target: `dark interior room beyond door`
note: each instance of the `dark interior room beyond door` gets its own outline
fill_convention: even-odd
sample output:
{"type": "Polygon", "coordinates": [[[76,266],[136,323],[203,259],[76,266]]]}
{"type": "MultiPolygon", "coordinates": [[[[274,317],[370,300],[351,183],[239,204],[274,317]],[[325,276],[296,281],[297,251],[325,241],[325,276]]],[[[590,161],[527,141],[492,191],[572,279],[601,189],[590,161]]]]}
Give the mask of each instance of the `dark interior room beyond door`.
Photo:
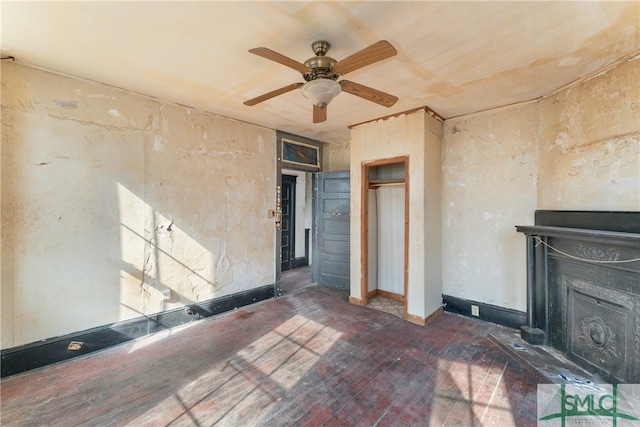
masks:
{"type": "Polygon", "coordinates": [[[281,210],[282,208],[281,231],[281,271],[286,271],[291,269],[295,255],[295,198],[296,176],[286,175],[282,175],[281,210]]]}

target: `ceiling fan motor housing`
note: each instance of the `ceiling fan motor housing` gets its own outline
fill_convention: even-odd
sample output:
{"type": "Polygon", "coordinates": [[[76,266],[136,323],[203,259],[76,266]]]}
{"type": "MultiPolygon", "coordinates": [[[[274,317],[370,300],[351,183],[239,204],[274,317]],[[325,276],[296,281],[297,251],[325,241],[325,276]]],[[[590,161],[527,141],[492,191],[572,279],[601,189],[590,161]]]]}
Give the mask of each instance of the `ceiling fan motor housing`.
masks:
{"type": "Polygon", "coordinates": [[[304,64],[309,67],[311,71],[303,74],[304,80],[309,81],[314,80],[319,78],[335,80],[339,77],[338,74],[334,73],[332,70],[333,65],[338,61],[330,57],[322,56],[312,58],[308,59],[304,64]]]}
{"type": "Polygon", "coordinates": [[[303,76],[306,81],[314,80],[319,78],[335,80],[339,77],[337,74],[332,71],[334,65],[338,62],[333,58],[326,56],[326,54],[330,47],[328,42],[320,40],[321,41],[315,41],[311,46],[313,51],[316,56],[309,59],[304,62],[304,65],[311,69],[311,71],[307,73],[303,73],[303,76]]]}

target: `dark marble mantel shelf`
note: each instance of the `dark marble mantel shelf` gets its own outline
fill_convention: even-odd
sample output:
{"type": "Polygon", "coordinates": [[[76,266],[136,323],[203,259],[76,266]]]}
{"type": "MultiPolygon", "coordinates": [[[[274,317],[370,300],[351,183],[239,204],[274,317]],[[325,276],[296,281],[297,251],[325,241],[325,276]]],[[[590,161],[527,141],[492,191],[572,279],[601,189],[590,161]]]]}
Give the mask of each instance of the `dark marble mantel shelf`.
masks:
{"type": "Polygon", "coordinates": [[[517,225],[516,230],[528,236],[538,236],[561,237],[567,238],[574,237],[584,239],[593,239],[602,242],[607,242],[609,241],[617,243],[625,242],[636,243],[640,243],[640,233],[635,233],[611,231],[565,227],[551,226],[541,226],[537,225],[531,226],[523,226],[517,225]]]}

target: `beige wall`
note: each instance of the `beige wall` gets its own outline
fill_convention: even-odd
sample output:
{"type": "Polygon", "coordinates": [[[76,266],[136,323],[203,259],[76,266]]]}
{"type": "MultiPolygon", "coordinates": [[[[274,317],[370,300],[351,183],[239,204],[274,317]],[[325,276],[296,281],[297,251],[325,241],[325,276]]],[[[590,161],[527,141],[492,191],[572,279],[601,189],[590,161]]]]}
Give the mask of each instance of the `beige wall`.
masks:
{"type": "Polygon", "coordinates": [[[538,209],[631,210],[640,211],[640,58],[621,65],[601,75],[542,100],[540,106],[540,170],[538,209]]]}
{"type": "MultiPolygon", "coordinates": [[[[2,348],[9,347],[273,283],[275,251],[274,223],[266,214],[275,204],[275,132],[81,80],[63,77],[9,63],[2,63],[2,229],[2,348]]],[[[438,189],[437,157],[440,123],[421,112],[353,128],[351,141],[325,146],[325,170],[352,170],[352,202],[360,199],[360,166],[363,161],[409,155],[411,187],[410,314],[428,315],[437,290],[421,285],[438,275],[433,242],[439,244],[438,230],[429,221],[438,215],[433,203],[441,190],[442,272],[444,294],[525,311],[525,258],[523,237],[514,231],[515,224],[532,224],[534,209],[640,210],[640,61],[636,59],[536,102],[445,121],[442,131],[442,182],[438,189]]],[[[352,205],[352,296],[360,294],[360,207],[352,205]]]]}
{"type": "Polygon", "coordinates": [[[323,171],[326,172],[349,171],[350,167],[350,141],[344,141],[346,142],[327,144],[323,146],[323,156],[324,160],[323,171]]]}
{"type": "Polygon", "coordinates": [[[622,65],[539,101],[445,121],[443,135],[443,294],[524,311],[526,307],[525,237],[515,232],[514,225],[533,224],[535,209],[582,210],[640,210],[640,59],[622,65]]]}
{"type": "Polygon", "coordinates": [[[351,284],[350,293],[353,298],[361,299],[361,232],[360,228],[361,216],[361,167],[363,163],[402,156],[409,156],[409,255],[407,305],[408,314],[424,319],[440,307],[442,290],[439,256],[440,246],[440,191],[439,187],[441,123],[421,110],[417,112],[359,126],[353,129],[350,149],[351,163],[350,169],[351,173],[351,284]]]}
{"type": "Polygon", "coordinates": [[[537,155],[536,132],[537,105],[533,103],[496,112],[445,121],[443,135],[443,294],[456,297],[521,310],[526,309],[526,264],[524,239],[513,227],[517,224],[532,224],[537,194],[537,155]]]}
{"type": "Polygon", "coordinates": [[[431,314],[441,307],[442,301],[442,229],[441,225],[442,221],[442,141],[443,123],[427,114],[425,118],[424,137],[424,201],[424,213],[423,217],[424,229],[424,256],[422,262],[424,266],[424,309],[425,315],[431,314]]]}
{"type": "Polygon", "coordinates": [[[10,63],[2,63],[2,347],[5,348],[217,297],[274,283],[275,227],[267,212],[275,206],[276,143],[274,131],[155,100],[86,81],[63,77],[10,63]]]}

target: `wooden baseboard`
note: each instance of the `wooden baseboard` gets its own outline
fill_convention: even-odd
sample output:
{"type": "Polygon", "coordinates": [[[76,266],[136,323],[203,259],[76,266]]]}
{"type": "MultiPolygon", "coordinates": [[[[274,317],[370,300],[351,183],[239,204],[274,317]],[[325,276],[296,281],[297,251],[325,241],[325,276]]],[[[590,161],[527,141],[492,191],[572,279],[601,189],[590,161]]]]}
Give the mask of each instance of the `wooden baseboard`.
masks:
{"type": "Polygon", "coordinates": [[[357,298],[352,296],[349,296],[349,303],[360,306],[364,305],[363,304],[363,302],[361,298],[357,298]]]}
{"type": "Polygon", "coordinates": [[[425,318],[407,313],[405,316],[405,319],[413,323],[417,324],[421,326],[424,326],[435,318],[440,314],[443,312],[443,308],[439,307],[438,309],[426,317],[425,318]]]}
{"type": "Polygon", "coordinates": [[[370,299],[374,297],[378,296],[404,302],[404,296],[400,294],[395,293],[388,291],[377,289],[376,289],[369,291],[367,294],[367,298],[370,299]]]}
{"type": "Polygon", "coordinates": [[[379,296],[399,301],[404,302],[404,295],[399,294],[383,290],[378,289],[378,294],[379,296]]]}
{"type": "Polygon", "coordinates": [[[427,316],[425,320],[425,325],[434,319],[444,311],[443,308],[444,307],[440,307],[432,313],[428,316],[427,316]]]}

